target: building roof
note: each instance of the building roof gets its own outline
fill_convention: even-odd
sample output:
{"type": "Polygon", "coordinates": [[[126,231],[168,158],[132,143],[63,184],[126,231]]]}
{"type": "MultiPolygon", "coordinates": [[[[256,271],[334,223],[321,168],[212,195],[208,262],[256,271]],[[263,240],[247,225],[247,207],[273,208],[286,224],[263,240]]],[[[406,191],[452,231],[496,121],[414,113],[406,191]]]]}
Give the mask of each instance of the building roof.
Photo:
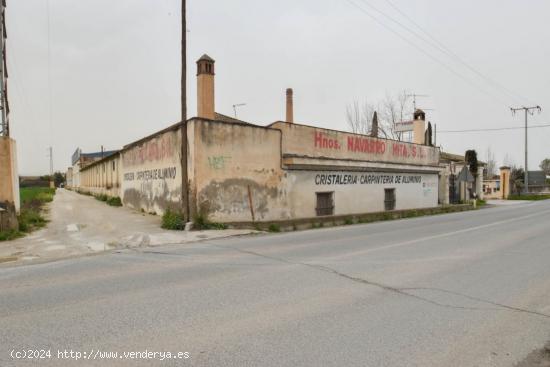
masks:
{"type": "Polygon", "coordinates": [[[235,118],[216,112],[215,113],[215,120],[217,121],[229,123],[238,123],[242,124],[255,125],[239,119],[235,118]]]}
{"type": "MultiPolygon", "coordinates": [[[[465,157],[461,155],[454,154],[442,151],[440,155],[440,161],[447,161],[461,163],[465,163],[465,157]]],[[[478,160],[478,164],[481,166],[485,166],[486,164],[485,162],[478,160]]]]}
{"type": "Polygon", "coordinates": [[[528,181],[530,186],[547,186],[546,181],[546,174],[542,171],[528,171],[528,181]]]}
{"type": "Polygon", "coordinates": [[[198,60],[198,61],[202,61],[205,60],[203,61],[215,62],[215,60],[211,58],[211,57],[206,54],[203,54],[198,60]]]}
{"type": "Polygon", "coordinates": [[[113,150],[109,151],[104,151],[88,153],[82,153],[81,152],[80,157],[89,158],[105,158],[118,152],[118,150],[113,150]]]}
{"type": "Polygon", "coordinates": [[[111,151],[115,153],[113,153],[102,158],[89,163],[85,165],[79,170],[84,171],[93,167],[101,164],[120,154],[120,150],[115,150],[117,151],[111,151]]]}

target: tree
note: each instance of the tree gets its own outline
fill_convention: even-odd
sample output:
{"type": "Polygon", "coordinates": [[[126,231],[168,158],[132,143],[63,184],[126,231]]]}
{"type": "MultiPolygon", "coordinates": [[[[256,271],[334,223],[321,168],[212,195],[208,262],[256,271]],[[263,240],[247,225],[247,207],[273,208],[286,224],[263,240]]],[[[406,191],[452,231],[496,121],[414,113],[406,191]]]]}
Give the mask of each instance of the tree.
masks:
{"type": "Polygon", "coordinates": [[[59,172],[55,172],[53,178],[54,176],[54,183],[56,187],[61,187],[59,186],[63,183],[65,183],[65,176],[63,173],[59,172]]]}
{"type": "Polygon", "coordinates": [[[514,165],[511,169],[510,176],[510,186],[512,193],[519,195],[520,195],[523,190],[525,173],[523,168],[515,166],[514,165]]]}
{"type": "Polygon", "coordinates": [[[353,104],[346,106],[346,119],[348,124],[350,128],[353,133],[362,134],[369,134],[371,127],[371,123],[375,110],[375,106],[365,101],[361,106],[358,101],[354,101],[353,104]]]}
{"type": "Polygon", "coordinates": [[[541,162],[539,166],[541,170],[545,173],[545,175],[549,176],[550,174],[550,158],[546,158],[541,162]]]}
{"type": "Polygon", "coordinates": [[[487,163],[485,171],[484,171],[486,180],[487,179],[492,179],[493,177],[497,172],[497,166],[494,154],[491,149],[492,148],[488,148],[487,153],[487,163]]]}
{"type": "Polygon", "coordinates": [[[477,152],[474,150],[467,150],[465,154],[465,162],[467,163],[470,172],[474,178],[474,191],[477,186],[478,172],[478,167],[477,152]]]}
{"type": "Polygon", "coordinates": [[[346,120],[352,132],[362,134],[370,134],[372,128],[371,123],[373,119],[374,112],[378,110],[378,123],[379,136],[389,139],[401,140],[401,133],[395,132],[395,124],[404,120],[406,116],[412,116],[414,111],[405,91],[393,96],[387,93],[383,100],[375,104],[370,103],[366,101],[362,104],[356,101],[346,107],[346,120]]]}

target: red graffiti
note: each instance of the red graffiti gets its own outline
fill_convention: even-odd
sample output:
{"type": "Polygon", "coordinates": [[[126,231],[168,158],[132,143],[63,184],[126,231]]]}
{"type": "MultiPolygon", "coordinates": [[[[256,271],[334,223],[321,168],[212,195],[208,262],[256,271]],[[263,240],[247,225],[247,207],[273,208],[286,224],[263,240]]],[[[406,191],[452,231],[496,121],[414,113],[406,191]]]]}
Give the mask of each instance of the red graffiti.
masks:
{"type": "Polygon", "coordinates": [[[315,132],[314,138],[315,146],[315,147],[333,149],[337,149],[337,150],[341,148],[340,144],[337,139],[335,139],[328,137],[322,133],[320,132],[315,132]]]}
{"type": "Polygon", "coordinates": [[[171,132],[157,137],[156,137],[151,140],[129,149],[123,152],[123,160],[125,166],[131,166],[143,164],[147,162],[152,162],[159,161],[174,155],[175,151],[175,140],[171,132]]]}
{"type": "Polygon", "coordinates": [[[348,136],[347,142],[348,142],[347,146],[349,151],[356,152],[362,152],[376,154],[384,154],[386,150],[386,146],[385,142],[374,139],[368,138],[348,136]]]}

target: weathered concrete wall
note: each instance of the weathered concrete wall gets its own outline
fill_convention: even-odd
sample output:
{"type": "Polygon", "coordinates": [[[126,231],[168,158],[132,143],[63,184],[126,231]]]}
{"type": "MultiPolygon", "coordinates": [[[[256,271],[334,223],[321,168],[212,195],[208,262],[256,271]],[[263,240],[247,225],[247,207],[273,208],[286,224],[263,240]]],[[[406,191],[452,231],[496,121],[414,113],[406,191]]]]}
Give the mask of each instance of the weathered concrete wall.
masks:
{"type": "Polygon", "coordinates": [[[181,141],[181,131],[174,126],[157,134],[125,147],[121,153],[121,176],[122,184],[121,196],[123,204],[137,210],[143,210],[150,213],[162,214],[168,209],[181,212],[182,188],[181,141]]]}
{"type": "Polygon", "coordinates": [[[73,187],[73,167],[69,167],[67,170],[66,175],[66,187],[71,188],[73,187]]]}
{"type": "Polygon", "coordinates": [[[385,210],[384,203],[385,194],[384,189],[395,188],[396,201],[395,210],[436,207],[438,203],[438,173],[414,173],[339,171],[289,171],[284,181],[285,190],[288,194],[288,202],[290,206],[290,216],[294,218],[316,217],[316,192],[333,192],[334,206],[334,215],[354,214],[383,211],[385,210]]]}
{"type": "Polygon", "coordinates": [[[121,183],[122,179],[120,166],[121,166],[120,154],[115,154],[87,166],[82,169],[79,174],[80,186],[74,188],[94,194],[104,194],[113,197],[121,197],[121,183]]]}
{"type": "Polygon", "coordinates": [[[372,138],[367,136],[301,125],[278,122],[271,125],[272,128],[279,129],[283,132],[282,151],[284,156],[313,157],[333,159],[357,160],[375,162],[385,162],[399,164],[425,165],[438,166],[440,154],[439,148],[391,140],[372,138]]]}
{"type": "Polygon", "coordinates": [[[8,203],[7,205],[13,205],[16,213],[19,213],[20,207],[19,184],[17,161],[16,141],[8,137],[0,137],[0,203],[8,203]]]}
{"type": "Polygon", "coordinates": [[[193,214],[201,213],[213,221],[225,222],[230,221],[251,221],[254,214],[254,220],[275,220],[289,218],[289,208],[285,198],[287,193],[281,183],[285,173],[281,168],[281,132],[277,130],[243,124],[231,124],[197,119],[190,121],[188,130],[190,154],[188,164],[191,185],[193,214]]]}

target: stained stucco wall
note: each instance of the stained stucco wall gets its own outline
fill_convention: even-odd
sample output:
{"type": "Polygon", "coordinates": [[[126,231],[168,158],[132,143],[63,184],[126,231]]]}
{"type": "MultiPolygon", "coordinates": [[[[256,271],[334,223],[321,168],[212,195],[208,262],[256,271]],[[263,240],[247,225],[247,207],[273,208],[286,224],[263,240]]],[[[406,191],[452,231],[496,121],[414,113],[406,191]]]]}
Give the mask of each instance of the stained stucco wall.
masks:
{"type": "Polygon", "coordinates": [[[149,213],[163,214],[168,209],[181,212],[182,186],[181,143],[181,131],[177,128],[171,128],[124,148],[121,154],[121,196],[123,204],[137,210],[143,210],[149,213]]]}
{"type": "MultiPolygon", "coordinates": [[[[79,172],[79,186],[75,186],[76,189],[94,194],[104,194],[113,197],[121,197],[121,162],[119,154],[115,154],[85,167],[79,172]]],[[[74,179],[74,170],[73,172],[73,181],[74,179]]]]}
{"type": "Polygon", "coordinates": [[[19,213],[20,208],[19,185],[19,180],[17,162],[16,141],[8,137],[0,137],[0,202],[8,202],[9,204],[14,206],[16,212],[19,213]]]}
{"type": "Polygon", "coordinates": [[[210,220],[223,222],[230,221],[251,221],[253,211],[255,220],[273,220],[289,218],[289,209],[284,188],[281,184],[285,174],[281,167],[281,133],[277,130],[242,124],[224,123],[197,119],[190,122],[188,128],[189,140],[189,176],[191,180],[192,203],[193,211],[207,215],[210,220]]]}
{"type": "Polygon", "coordinates": [[[434,147],[390,140],[373,138],[368,136],[348,133],[296,124],[291,124],[283,122],[278,122],[271,125],[272,128],[280,129],[283,135],[282,150],[284,156],[310,157],[331,159],[335,160],[339,159],[402,164],[438,166],[439,162],[440,150],[434,147]]]}
{"type": "Polygon", "coordinates": [[[335,215],[351,214],[384,211],[384,189],[395,188],[396,200],[395,210],[436,207],[438,203],[438,175],[431,173],[362,172],[354,171],[290,171],[284,181],[285,188],[288,193],[288,200],[292,217],[316,217],[316,192],[333,192],[335,215]]]}

